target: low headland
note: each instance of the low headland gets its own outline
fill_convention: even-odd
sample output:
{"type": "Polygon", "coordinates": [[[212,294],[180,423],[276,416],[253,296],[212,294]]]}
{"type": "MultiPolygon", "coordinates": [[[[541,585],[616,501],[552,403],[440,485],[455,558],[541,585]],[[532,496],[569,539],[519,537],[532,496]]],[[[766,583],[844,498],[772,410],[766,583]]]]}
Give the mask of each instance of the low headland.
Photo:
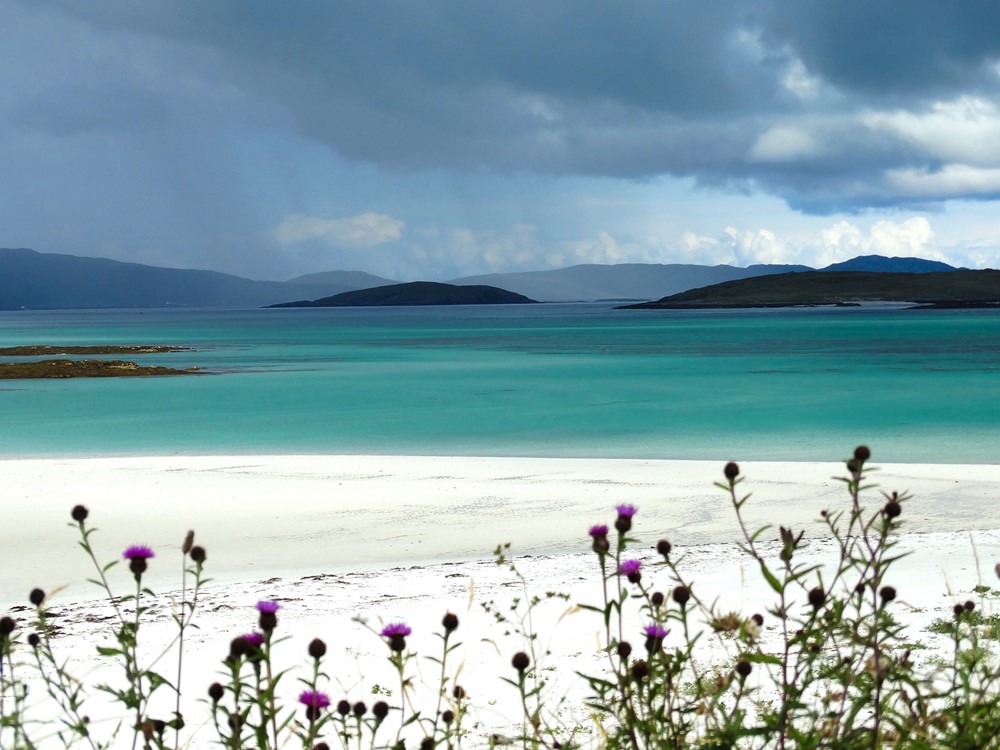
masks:
{"type": "Polygon", "coordinates": [[[959,270],[918,274],[910,273],[843,271],[812,271],[770,275],[721,283],[664,297],[656,301],[625,306],[621,309],[693,309],[854,305],[867,302],[888,302],[911,303],[913,309],[1000,308],[1000,270],[959,270]]]}

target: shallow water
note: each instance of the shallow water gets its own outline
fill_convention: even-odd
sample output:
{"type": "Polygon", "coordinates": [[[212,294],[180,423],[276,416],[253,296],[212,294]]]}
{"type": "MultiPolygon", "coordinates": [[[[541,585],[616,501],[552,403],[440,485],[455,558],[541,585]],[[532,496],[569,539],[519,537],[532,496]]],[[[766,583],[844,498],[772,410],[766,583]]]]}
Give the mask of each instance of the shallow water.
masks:
{"type": "Polygon", "coordinates": [[[142,356],[140,362],[202,368],[208,374],[196,377],[1,382],[0,387],[0,452],[3,456],[261,453],[340,453],[634,457],[710,459],[826,460],[844,457],[857,442],[870,443],[879,461],[994,463],[1000,443],[1000,319],[997,311],[905,311],[893,307],[703,312],[613,310],[608,304],[440,308],[0,312],[1,344],[170,344],[193,347],[196,351],[142,356]]]}

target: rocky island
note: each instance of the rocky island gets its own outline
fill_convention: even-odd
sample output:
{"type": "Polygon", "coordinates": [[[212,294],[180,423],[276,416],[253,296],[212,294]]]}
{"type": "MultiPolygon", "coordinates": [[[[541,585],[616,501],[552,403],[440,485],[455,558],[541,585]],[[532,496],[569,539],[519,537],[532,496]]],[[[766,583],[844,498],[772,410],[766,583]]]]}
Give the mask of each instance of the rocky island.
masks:
{"type": "Polygon", "coordinates": [[[376,287],[343,293],[311,301],[300,301],[276,304],[268,307],[276,308],[299,307],[331,307],[453,305],[513,304],[531,304],[537,302],[528,297],[495,287],[483,285],[457,285],[434,282],[410,282],[376,287]]]}
{"type": "MultiPolygon", "coordinates": [[[[141,365],[133,361],[105,359],[72,359],[61,358],[11,362],[0,362],[0,380],[27,379],[47,379],[113,377],[139,377],[195,374],[200,371],[196,368],[181,369],[151,365],[141,365]]],[[[0,347],[0,357],[29,357],[65,355],[140,354],[191,351],[187,348],[157,345],[146,346],[99,345],[95,346],[64,346],[38,345],[28,346],[0,347]]]]}

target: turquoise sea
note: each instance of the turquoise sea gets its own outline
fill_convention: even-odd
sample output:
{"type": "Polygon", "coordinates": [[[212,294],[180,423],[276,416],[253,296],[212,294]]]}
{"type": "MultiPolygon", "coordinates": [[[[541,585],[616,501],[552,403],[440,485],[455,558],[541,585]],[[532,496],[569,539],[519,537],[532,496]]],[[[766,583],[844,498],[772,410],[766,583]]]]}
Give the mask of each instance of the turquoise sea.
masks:
{"type": "Polygon", "coordinates": [[[7,457],[153,454],[312,453],[511,455],[709,459],[828,460],[843,458],[858,442],[867,442],[881,461],[989,463],[1000,461],[1000,314],[996,311],[905,311],[896,307],[692,312],[614,310],[610,304],[368,309],[31,311],[0,313],[0,344],[170,344],[192,347],[194,351],[142,357],[140,362],[202,368],[204,376],[137,379],[0,381],[0,455],[7,457]]]}

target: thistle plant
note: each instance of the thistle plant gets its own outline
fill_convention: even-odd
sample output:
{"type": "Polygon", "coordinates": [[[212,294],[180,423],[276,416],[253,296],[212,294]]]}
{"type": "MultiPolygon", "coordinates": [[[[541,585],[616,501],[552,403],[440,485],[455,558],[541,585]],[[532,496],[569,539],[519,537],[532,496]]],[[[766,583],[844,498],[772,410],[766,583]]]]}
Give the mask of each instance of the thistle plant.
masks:
{"type": "Polygon", "coordinates": [[[18,670],[32,669],[55,711],[54,719],[48,707],[44,718],[33,715],[28,700],[28,682],[14,678],[14,650],[19,644],[13,620],[6,616],[0,624],[1,631],[9,621],[12,628],[0,637],[7,672],[0,671],[0,747],[17,749],[56,745],[68,747],[80,744],[93,750],[122,745],[163,750],[180,748],[184,722],[180,684],[185,630],[191,627],[199,593],[204,582],[205,549],[195,545],[193,532],[189,532],[181,547],[183,579],[179,603],[172,614],[178,633],[168,643],[150,644],[154,655],[146,657],[140,647],[140,631],[151,600],[156,596],[142,581],[156,552],[146,545],[130,545],[122,553],[134,581],[134,592],[119,597],[113,590],[107,575],[121,560],[100,564],[92,539],[97,530],[87,525],[89,510],[80,504],[71,509],[72,526],[79,534],[79,544],[95,567],[97,577],[91,580],[103,590],[114,612],[113,646],[97,646],[98,654],[117,666],[118,678],[94,686],[122,709],[122,716],[105,732],[98,731],[91,723],[84,706],[94,698],[72,672],[69,660],[57,653],[49,607],[57,591],[47,593],[41,588],[32,589],[28,597],[33,609],[32,629],[24,640],[31,657],[18,664],[18,670]],[[152,696],[161,690],[175,692],[173,717],[154,716],[150,708],[152,696]],[[158,664],[176,649],[177,671],[173,683],[159,671],[158,664]]]}
{"type": "Polygon", "coordinates": [[[668,540],[655,545],[673,592],[667,597],[649,588],[638,560],[622,559],[630,544],[632,508],[625,523],[618,508],[618,546],[607,545],[603,525],[590,529],[603,585],[602,606],[584,605],[604,618],[606,673],[585,676],[593,693],[588,703],[609,747],[651,748],[672,747],[877,748],[887,746],[912,748],[996,746],[1000,699],[996,639],[987,645],[974,625],[974,602],[955,606],[955,620],[946,631],[955,640],[952,662],[939,670],[919,672],[904,644],[904,631],[893,613],[898,594],[891,582],[892,565],[900,559],[897,539],[908,495],[884,492],[876,508],[866,509],[862,495],[875,489],[866,481],[870,449],[861,445],[846,463],[847,509],[819,513],[838,554],[832,567],[803,561],[804,531],[770,526],[749,530],[743,513],[751,495],[741,493],[743,480],[737,463],[726,464],[719,487],[728,496],[742,533],[741,548],[775,599],[765,610],[779,634],[776,645],[765,646],[760,637],[764,615],[722,611],[699,597],[668,540]],[[638,655],[621,630],[622,612],[631,599],[651,622],[644,628],[645,654],[638,655]],[[706,634],[713,635],[727,657],[713,664],[699,644],[706,634]],[[613,554],[617,574],[608,571],[607,558],[613,554]],[[624,576],[632,588],[619,584],[624,576]]]}

